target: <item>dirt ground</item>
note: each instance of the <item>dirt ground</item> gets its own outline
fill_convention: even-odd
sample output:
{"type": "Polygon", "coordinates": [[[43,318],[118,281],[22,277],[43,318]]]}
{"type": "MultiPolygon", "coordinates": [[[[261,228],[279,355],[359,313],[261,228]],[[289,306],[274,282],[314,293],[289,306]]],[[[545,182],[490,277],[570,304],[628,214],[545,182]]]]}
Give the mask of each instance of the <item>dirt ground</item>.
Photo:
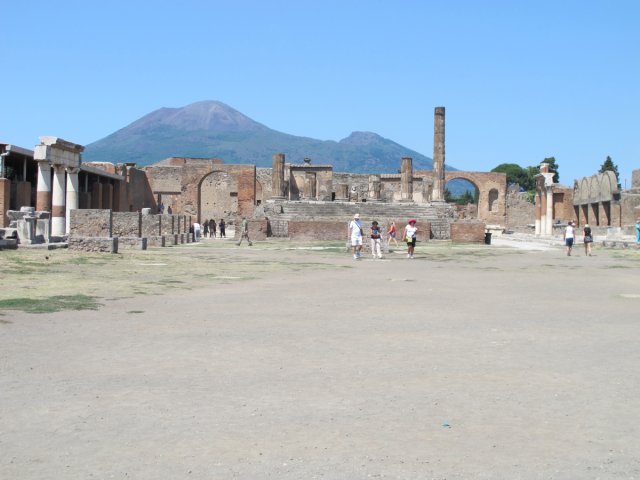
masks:
{"type": "Polygon", "coordinates": [[[419,246],[414,261],[392,252],[382,260],[355,260],[334,245],[256,243],[252,248],[208,240],[202,244],[115,256],[78,256],[68,252],[0,252],[3,270],[23,269],[24,273],[2,276],[2,298],[85,292],[99,296],[100,309],[37,314],[0,310],[0,479],[368,479],[640,479],[640,253],[597,249],[590,258],[578,251],[568,258],[560,248],[529,249],[504,246],[419,246]]]}

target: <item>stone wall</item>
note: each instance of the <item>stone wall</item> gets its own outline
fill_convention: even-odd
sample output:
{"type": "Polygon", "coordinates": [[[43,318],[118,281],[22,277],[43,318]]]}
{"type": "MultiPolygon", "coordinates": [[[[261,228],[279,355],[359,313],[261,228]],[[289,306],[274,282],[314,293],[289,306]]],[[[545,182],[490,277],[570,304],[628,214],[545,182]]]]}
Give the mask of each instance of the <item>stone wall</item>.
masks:
{"type": "Polygon", "coordinates": [[[138,212],[113,212],[112,217],[112,235],[120,237],[141,237],[140,224],[140,220],[141,214],[138,212]]]}
{"type": "Polygon", "coordinates": [[[113,253],[118,253],[118,237],[79,237],[71,236],[68,240],[68,249],[73,250],[88,252],[113,253]]]}
{"type": "Polygon", "coordinates": [[[256,168],[256,179],[257,183],[256,188],[256,202],[261,204],[273,197],[272,184],[272,168],[256,168]]]}
{"type": "Polygon", "coordinates": [[[0,227],[8,227],[8,220],[6,214],[7,211],[10,210],[10,189],[11,184],[9,179],[4,178],[0,178],[0,227]]]}
{"type": "Polygon", "coordinates": [[[70,236],[83,237],[112,237],[112,210],[86,209],[88,210],[70,210],[70,236]]]}
{"type": "Polygon", "coordinates": [[[290,239],[303,241],[322,240],[347,240],[347,224],[342,221],[289,221],[288,230],[290,239]]]}
{"type": "Polygon", "coordinates": [[[157,214],[153,215],[140,215],[140,221],[141,225],[140,227],[141,237],[148,237],[161,235],[162,228],[161,227],[162,220],[167,216],[164,215],[157,214]]]}
{"type": "Polygon", "coordinates": [[[451,241],[455,243],[483,243],[485,239],[485,224],[482,222],[455,222],[450,225],[451,231],[451,241]]]}
{"type": "Polygon", "coordinates": [[[143,208],[151,208],[153,212],[157,211],[157,207],[155,197],[152,191],[149,179],[147,178],[146,171],[131,167],[127,169],[128,182],[125,196],[127,200],[122,200],[123,204],[120,206],[120,210],[133,212],[141,210],[143,208]]]}
{"type": "Polygon", "coordinates": [[[506,210],[507,214],[507,227],[511,230],[526,232],[530,232],[531,230],[529,226],[535,224],[535,205],[527,200],[527,193],[515,191],[507,194],[506,210]]]}

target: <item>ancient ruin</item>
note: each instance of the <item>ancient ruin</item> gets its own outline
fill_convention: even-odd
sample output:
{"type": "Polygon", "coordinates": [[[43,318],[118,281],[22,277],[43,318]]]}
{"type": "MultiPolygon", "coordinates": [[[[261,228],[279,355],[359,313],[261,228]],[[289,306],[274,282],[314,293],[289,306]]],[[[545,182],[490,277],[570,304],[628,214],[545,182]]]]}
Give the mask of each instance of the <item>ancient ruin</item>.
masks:
{"type": "MultiPolygon", "coordinates": [[[[70,247],[114,251],[118,245],[135,248],[179,243],[190,222],[224,218],[231,226],[241,217],[249,218],[252,237],[258,239],[269,236],[296,239],[343,239],[345,223],[358,211],[366,222],[377,218],[383,228],[393,220],[401,226],[408,217],[417,217],[423,239],[484,242],[487,223],[500,230],[506,226],[506,175],[501,173],[451,171],[445,169],[445,108],[437,107],[434,113],[434,137],[433,170],[414,170],[412,157],[399,158],[399,174],[359,174],[334,172],[332,165],[317,165],[308,157],[300,163],[287,163],[285,153],[274,153],[271,168],[258,168],[254,165],[228,165],[221,159],[172,157],[142,168],[129,164],[84,163],[81,158],[82,146],[54,137],[42,137],[34,152],[3,143],[3,161],[12,171],[11,179],[0,179],[0,214],[3,227],[10,227],[8,212],[35,205],[35,211],[51,213],[51,230],[37,235],[20,234],[20,243],[51,243],[67,239],[70,247]],[[477,209],[460,213],[444,200],[445,185],[453,179],[467,179],[478,191],[477,209]],[[82,239],[103,238],[103,245],[98,248],[94,240],[83,243],[82,239]],[[101,228],[86,227],[97,222],[101,228]],[[117,226],[123,222],[129,226],[123,229],[117,226]],[[163,214],[170,207],[173,215],[163,214]],[[34,239],[22,241],[23,235],[34,239]]],[[[5,238],[14,232],[4,231],[5,238]]]]}

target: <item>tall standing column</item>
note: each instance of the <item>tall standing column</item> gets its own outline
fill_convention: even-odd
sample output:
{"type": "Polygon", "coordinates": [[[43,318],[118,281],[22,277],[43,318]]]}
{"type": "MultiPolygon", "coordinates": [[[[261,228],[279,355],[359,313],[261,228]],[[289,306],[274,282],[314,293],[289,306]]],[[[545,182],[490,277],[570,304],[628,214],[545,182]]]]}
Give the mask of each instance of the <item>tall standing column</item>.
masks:
{"type": "Polygon", "coordinates": [[[413,201],[413,176],[412,157],[403,157],[401,161],[401,201],[413,201]]]}
{"type": "Polygon", "coordinates": [[[272,197],[277,199],[284,198],[285,194],[284,169],[285,163],[285,154],[281,153],[277,153],[272,156],[272,197]]]}
{"type": "Polygon", "coordinates": [[[535,235],[537,236],[541,235],[541,214],[542,210],[541,199],[541,195],[539,191],[536,191],[535,196],[535,235]]]}
{"type": "Polygon", "coordinates": [[[78,209],[79,205],[79,183],[78,178],[79,168],[67,168],[66,198],[65,233],[70,234],[70,211],[73,210],[78,209]]]}
{"type": "Polygon", "coordinates": [[[434,138],[433,171],[433,177],[434,179],[432,197],[432,201],[444,201],[445,177],[445,107],[436,107],[434,114],[434,138]]]}
{"type": "Polygon", "coordinates": [[[39,161],[38,164],[37,190],[36,201],[36,211],[50,211],[51,207],[51,165],[46,161],[39,161]]]}
{"type": "Polygon", "coordinates": [[[546,235],[553,235],[553,189],[549,187],[546,192],[547,196],[546,207],[546,235]]]}
{"type": "Polygon", "coordinates": [[[65,206],[65,168],[61,165],[54,165],[53,170],[52,206],[51,211],[52,236],[61,236],[65,234],[66,227],[65,216],[66,211],[65,206]]]}

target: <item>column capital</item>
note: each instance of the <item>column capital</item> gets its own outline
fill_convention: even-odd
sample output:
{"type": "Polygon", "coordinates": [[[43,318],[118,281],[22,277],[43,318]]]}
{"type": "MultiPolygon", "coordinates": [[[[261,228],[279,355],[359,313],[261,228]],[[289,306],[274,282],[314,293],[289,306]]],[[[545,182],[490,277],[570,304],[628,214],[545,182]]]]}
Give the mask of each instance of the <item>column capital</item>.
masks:
{"type": "Polygon", "coordinates": [[[67,174],[77,174],[80,172],[80,168],[78,167],[65,167],[67,174]]]}

